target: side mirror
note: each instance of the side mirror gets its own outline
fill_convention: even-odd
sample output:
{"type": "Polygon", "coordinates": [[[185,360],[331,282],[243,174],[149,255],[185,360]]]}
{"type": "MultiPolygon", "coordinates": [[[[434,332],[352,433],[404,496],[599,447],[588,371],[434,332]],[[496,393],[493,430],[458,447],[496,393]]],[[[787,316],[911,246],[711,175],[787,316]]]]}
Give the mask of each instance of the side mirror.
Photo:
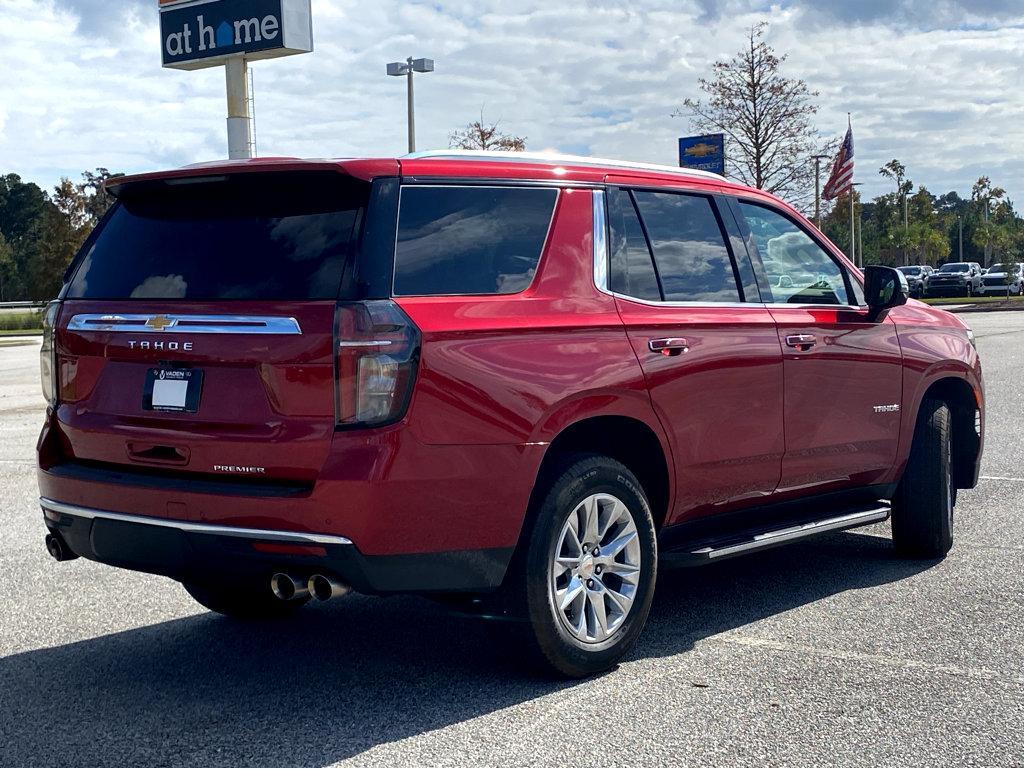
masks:
{"type": "Polygon", "coordinates": [[[869,320],[876,321],[883,319],[889,309],[906,303],[909,296],[909,289],[906,277],[903,273],[893,268],[879,265],[869,265],[864,268],[865,284],[864,288],[866,301],[869,308],[869,320]]]}

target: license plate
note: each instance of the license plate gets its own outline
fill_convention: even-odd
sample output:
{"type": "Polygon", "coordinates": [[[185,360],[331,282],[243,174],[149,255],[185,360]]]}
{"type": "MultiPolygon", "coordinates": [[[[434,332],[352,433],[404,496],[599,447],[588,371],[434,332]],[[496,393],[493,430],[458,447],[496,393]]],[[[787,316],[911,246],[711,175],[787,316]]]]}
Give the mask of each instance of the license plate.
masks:
{"type": "Polygon", "coordinates": [[[152,368],[147,371],[143,396],[143,409],[148,410],[183,412],[195,413],[198,409],[204,372],[198,369],[152,368]]]}

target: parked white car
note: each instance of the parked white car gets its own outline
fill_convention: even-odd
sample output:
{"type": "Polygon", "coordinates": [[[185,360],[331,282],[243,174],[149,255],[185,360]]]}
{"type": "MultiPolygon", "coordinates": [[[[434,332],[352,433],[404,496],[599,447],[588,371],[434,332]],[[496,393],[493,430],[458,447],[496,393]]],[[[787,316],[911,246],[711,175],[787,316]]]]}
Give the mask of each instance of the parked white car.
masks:
{"type": "Polygon", "coordinates": [[[982,284],[978,294],[983,295],[1005,295],[1009,284],[1009,295],[1024,295],[1024,267],[1021,263],[1005,264],[996,263],[992,265],[982,277],[982,284]]]}

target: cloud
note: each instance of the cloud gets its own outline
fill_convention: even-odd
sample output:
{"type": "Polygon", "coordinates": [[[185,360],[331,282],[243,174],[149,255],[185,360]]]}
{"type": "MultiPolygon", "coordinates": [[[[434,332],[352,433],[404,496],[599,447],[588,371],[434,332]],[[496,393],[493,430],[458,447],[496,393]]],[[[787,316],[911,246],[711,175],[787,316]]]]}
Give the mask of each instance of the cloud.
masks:
{"type": "Polygon", "coordinates": [[[856,0],[818,0],[801,7],[808,20],[816,22],[838,22],[842,24],[860,24],[895,23],[904,28],[921,29],[964,28],[997,25],[1024,18],[1019,0],[856,0]]]}
{"type": "MultiPolygon", "coordinates": [[[[494,0],[454,0],[450,4],[314,0],[314,54],[253,63],[259,153],[307,156],[397,155],[405,151],[405,83],[385,75],[384,64],[413,55],[435,58],[437,70],[416,80],[418,147],[446,147],[449,133],[484,114],[510,132],[528,137],[528,146],[674,164],[677,137],[690,132],[689,120],[670,116],[686,97],[697,96],[697,79],[741,47],[745,31],[760,19],[770,21],[769,42],[789,56],[785,70],[820,92],[817,124],[823,135],[841,135],[851,111],[856,139],[857,176],[868,196],[888,191],[876,168],[895,156],[904,161],[913,180],[939,193],[954,187],[964,195],[982,170],[1019,200],[1024,196],[1024,179],[1014,158],[1024,156],[1019,72],[1024,72],[1024,49],[1017,0],[862,2],[819,0],[813,3],[745,0],[655,0],[509,4],[494,0]]],[[[132,172],[222,157],[226,154],[224,78],[220,68],[187,72],[161,69],[155,0],[4,0],[4,23],[0,29],[0,172],[13,171],[46,186],[97,165],[132,172]]]]}
{"type": "Polygon", "coordinates": [[[145,13],[153,14],[156,4],[155,0],[56,0],[56,8],[73,16],[76,20],[76,29],[83,37],[94,38],[119,39],[129,22],[134,22],[145,13]]]}

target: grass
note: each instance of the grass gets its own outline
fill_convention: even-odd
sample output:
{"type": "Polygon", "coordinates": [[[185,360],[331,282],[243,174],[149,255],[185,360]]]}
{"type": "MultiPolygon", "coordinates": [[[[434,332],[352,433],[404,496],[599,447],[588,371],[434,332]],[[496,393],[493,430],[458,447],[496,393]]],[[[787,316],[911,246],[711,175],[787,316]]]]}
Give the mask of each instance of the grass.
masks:
{"type": "Polygon", "coordinates": [[[27,311],[0,312],[0,334],[5,335],[20,333],[41,333],[42,321],[43,314],[41,310],[25,310],[27,311]]]}
{"type": "Polygon", "coordinates": [[[15,329],[0,329],[0,338],[7,337],[25,336],[38,335],[42,335],[42,329],[27,329],[23,330],[15,329]]]}
{"type": "Polygon", "coordinates": [[[1024,301],[1024,297],[1012,295],[1008,298],[1004,295],[999,296],[961,297],[941,297],[927,298],[920,300],[927,304],[932,305],[955,305],[978,304],[1013,302],[1017,302],[1024,301]]]}

